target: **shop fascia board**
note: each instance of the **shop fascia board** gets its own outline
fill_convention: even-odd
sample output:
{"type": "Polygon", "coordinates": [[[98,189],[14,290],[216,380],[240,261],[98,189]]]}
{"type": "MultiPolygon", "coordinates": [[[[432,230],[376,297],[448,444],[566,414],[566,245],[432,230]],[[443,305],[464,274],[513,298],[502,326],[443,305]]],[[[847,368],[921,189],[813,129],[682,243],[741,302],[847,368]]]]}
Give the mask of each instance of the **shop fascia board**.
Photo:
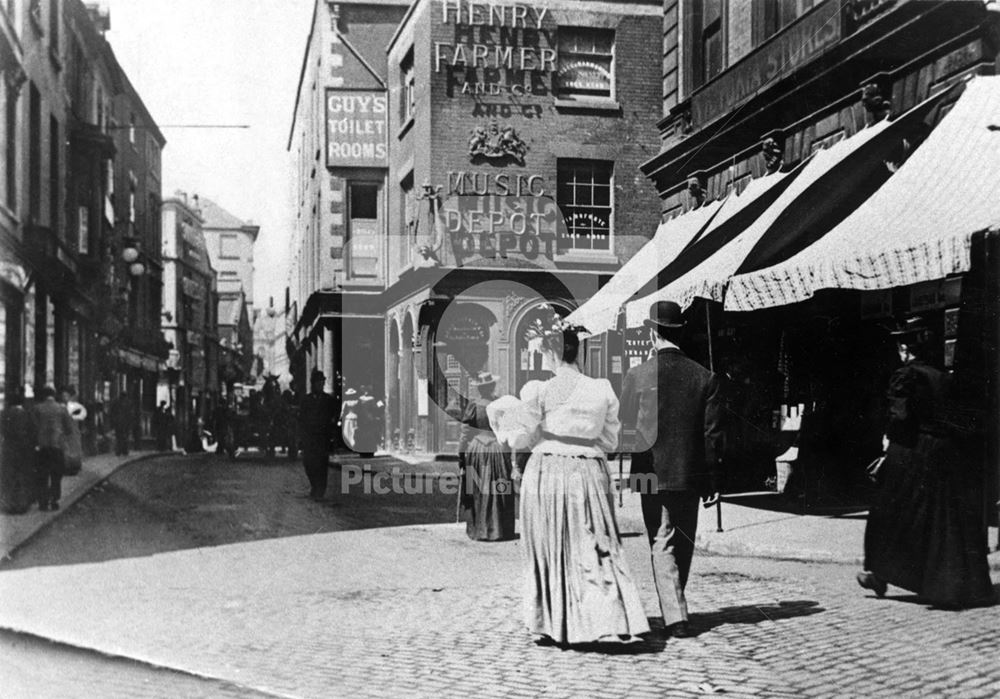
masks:
{"type": "MultiPolygon", "coordinates": [[[[935,13],[957,3],[947,1],[929,9],[912,1],[892,10],[845,38],[833,48],[734,107],[727,121],[723,115],[709,123],[698,127],[693,133],[660,151],[657,155],[640,165],[639,169],[651,180],[671,181],[694,170],[712,170],[718,163],[708,156],[718,150],[722,157],[732,157],[733,146],[722,141],[744,141],[735,145],[742,150],[755,144],[746,142],[746,133],[759,134],[775,130],[773,118],[768,122],[767,117],[776,114],[782,105],[809,103],[799,98],[809,88],[822,83],[855,85],[848,94],[832,101],[840,102],[859,95],[861,86],[869,76],[859,74],[856,67],[859,58],[899,45],[901,34],[933,19],[935,13]],[[732,120],[731,115],[746,112],[739,120],[732,120]],[[814,75],[804,80],[802,75],[815,71],[814,75]],[[771,125],[753,126],[755,122],[771,125]],[[722,142],[716,147],[712,147],[713,142],[722,142]]],[[[929,31],[925,33],[925,46],[917,58],[892,71],[891,75],[902,73],[903,69],[941,50],[940,34],[929,31]]],[[[695,95],[691,95],[657,124],[662,134],[680,113],[688,109],[695,95]]],[[[977,21],[948,44],[970,36],[980,31],[987,12],[979,7],[977,21]]],[[[831,109],[827,106],[796,119],[795,123],[808,120],[831,109]]],[[[739,70],[738,63],[727,70],[739,70]]]]}

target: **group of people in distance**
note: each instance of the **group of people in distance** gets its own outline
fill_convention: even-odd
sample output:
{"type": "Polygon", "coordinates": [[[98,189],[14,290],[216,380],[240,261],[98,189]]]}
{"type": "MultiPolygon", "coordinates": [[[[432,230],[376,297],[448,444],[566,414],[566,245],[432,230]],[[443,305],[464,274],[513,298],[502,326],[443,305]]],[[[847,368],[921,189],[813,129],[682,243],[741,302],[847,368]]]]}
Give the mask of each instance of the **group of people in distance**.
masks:
{"type": "MultiPolygon", "coordinates": [[[[653,486],[640,495],[664,637],[693,636],[685,592],[693,555],[699,508],[718,499],[724,442],[721,387],[716,375],[684,354],[685,326],[680,306],[667,300],[653,304],[646,324],[653,350],[648,360],[626,372],[620,401],[608,380],[584,376],[577,364],[582,328],[569,326],[553,313],[551,324],[539,323],[533,334],[552,377],[546,381],[529,381],[515,396],[496,397],[496,377],[482,372],[473,384],[479,395],[470,400],[461,418],[459,511],[466,519],[468,537],[477,540],[507,540],[515,537],[515,482],[520,481],[520,521],[524,555],[525,623],[538,642],[571,645],[606,641],[627,642],[651,631],[634,578],[624,558],[606,455],[623,449],[619,439],[624,428],[635,430],[630,472],[645,475],[653,486]]],[[[944,412],[949,397],[948,375],[926,364],[920,329],[911,324],[894,334],[904,366],[892,377],[879,499],[873,507],[865,539],[866,570],[857,577],[861,585],[883,596],[888,582],[917,593],[929,603],[962,607],[990,603],[993,594],[970,462],[944,412]]]]}
{"type": "Polygon", "coordinates": [[[41,511],[58,510],[62,492],[61,483],[64,476],[78,474],[81,470],[83,455],[81,426],[87,418],[87,409],[78,402],[73,388],[67,388],[57,392],[53,387],[44,387],[30,406],[24,389],[18,388],[8,399],[8,404],[0,415],[0,439],[2,443],[2,459],[0,465],[0,510],[7,514],[25,514],[35,503],[41,511]]]}

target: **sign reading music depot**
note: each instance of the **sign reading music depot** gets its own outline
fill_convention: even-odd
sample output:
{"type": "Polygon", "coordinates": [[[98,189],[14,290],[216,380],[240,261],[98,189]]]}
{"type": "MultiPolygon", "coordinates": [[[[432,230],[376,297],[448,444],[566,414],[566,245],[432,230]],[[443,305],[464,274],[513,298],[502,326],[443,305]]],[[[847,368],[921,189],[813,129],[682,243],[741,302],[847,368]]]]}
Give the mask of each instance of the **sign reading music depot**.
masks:
{"type": "Polygon", "coordinates": [[[387,167],[387,96],[385,92],[328,88],[326,92],[326,148],[327,154],[326,161],[327,167],[387,167]]]}

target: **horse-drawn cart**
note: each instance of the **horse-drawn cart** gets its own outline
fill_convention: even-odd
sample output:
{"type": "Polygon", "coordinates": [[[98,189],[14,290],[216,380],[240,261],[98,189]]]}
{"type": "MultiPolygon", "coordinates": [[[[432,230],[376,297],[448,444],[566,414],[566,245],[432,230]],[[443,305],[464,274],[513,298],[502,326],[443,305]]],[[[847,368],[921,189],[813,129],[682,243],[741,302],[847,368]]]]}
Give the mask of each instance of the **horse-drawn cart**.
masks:
{"type": "Polygon", "coordinates": [[[261,392],[249,390],[242,384],[235,384],[224,414],[225,425],[216,427],[222,434],[222,448],[232,460],[247,450],[255,448],[272,458],[278,446],[284,447],[289,456],[295,458],[294,448],[287,436],[290,412],[281,394],[276,377],[268,377],[261,392]]]}

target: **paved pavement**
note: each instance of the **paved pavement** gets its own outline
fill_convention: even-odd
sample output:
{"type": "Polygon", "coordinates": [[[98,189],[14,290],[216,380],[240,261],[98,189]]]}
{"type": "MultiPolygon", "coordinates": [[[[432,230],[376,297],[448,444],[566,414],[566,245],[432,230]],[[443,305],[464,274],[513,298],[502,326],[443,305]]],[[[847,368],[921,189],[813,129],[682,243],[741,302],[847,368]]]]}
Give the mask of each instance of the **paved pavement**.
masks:
{"type": "Polygon", "coordinates": [[[39,531],[54,521],[79,499],[125,464],[164,454],[148,451],[133,452],[128,456],[118,456],[107,454],[86,458],[79,474],[71,477],[64,477],[62,481],[62,497],[60,501],[60,511],[39,511],[34,505],[29,512],[19,515],[11,515],[0,513],[0,561],[9,558],[14,551],[39,531]]]}

